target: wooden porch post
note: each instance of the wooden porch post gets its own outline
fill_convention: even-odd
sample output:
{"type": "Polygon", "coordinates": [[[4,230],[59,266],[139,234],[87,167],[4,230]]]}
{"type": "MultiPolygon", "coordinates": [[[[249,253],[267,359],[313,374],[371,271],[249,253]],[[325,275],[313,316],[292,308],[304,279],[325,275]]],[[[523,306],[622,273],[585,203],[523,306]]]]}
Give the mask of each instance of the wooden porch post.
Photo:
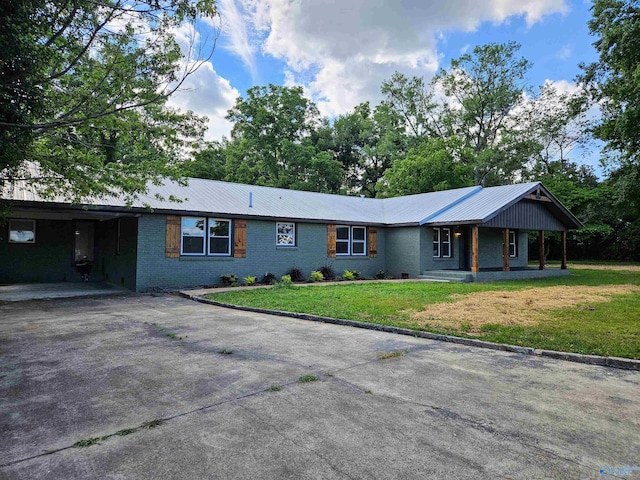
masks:
{"type": "Polygon", "coordinates": [[[478,246],[478,225],[473,225],[471,229],[472,251],[472,257],[471,272],[479,272],[478,246]]]}
{"type": "Polygon", "coordinates": [[[544,254],[545,250],[544,239],[544,231],[540,229],[539,234],[539,270],[544,270],[545,266],[545,258],[544,254]]]}
{"type": "Polygon", "coordinates": [[[567,269],[567,248],[566,244],[567,238],[567,234],[566,230],[565,230],[561,232],[561,249],[562,251],[561,256],[562,254],[561,263],[561,269],[567,269]]]}
{"type": "Polygon", "coordinates": [[[509,258],[509,228],[505,228],[503,231],[503,271],[507,272],[510,271],[509,258]]]}

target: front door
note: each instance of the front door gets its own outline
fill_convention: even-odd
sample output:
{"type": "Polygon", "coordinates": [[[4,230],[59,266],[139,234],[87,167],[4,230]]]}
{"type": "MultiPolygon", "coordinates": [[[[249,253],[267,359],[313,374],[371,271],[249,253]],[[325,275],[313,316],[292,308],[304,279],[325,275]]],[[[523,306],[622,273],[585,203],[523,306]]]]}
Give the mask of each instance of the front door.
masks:
{"type": "Polygon", "coordinates": [[[94,222],[88,221],[77,221],[75,225],[74,259],[74,263],[87,262],[94,262],[94,222]]]}
{"type": "Polygon", "coordinates": [[[470,259],[471,231],[469,227],[460,227],[460,235],[458,236],[459,258],[459,266],[460,270],[470,270],[470,259]]]}

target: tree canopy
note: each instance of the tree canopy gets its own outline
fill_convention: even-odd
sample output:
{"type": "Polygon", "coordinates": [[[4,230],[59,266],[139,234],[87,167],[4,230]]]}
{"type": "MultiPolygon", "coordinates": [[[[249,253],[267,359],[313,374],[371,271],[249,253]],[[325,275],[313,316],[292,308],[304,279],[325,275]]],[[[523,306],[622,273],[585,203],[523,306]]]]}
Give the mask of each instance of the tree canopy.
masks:
{"type": "Polygon", "coordinates": [[[144,190],[148,181],[160,181],[163,177],[180,178],[178,164],[181,156],[194,140],[199,140],[204,130],[204,120],[189,113],[181,113],[166,107],[167,98],[212,53],[213,43],[197,53],[195,43],[182,50],[174,35],[176,29],[186,24],[194,26],[198,16],[214,17],[216,12],[213,0],[202,0],[195,3],[188,0],[140,1],[108,0],[97,2],[86,0],[7,0],[0,5],[0,100],[0,182],[23,180],[34,185],[45,195],[64,194],[75,202],[90,196],[114,194],[131,199],[144,190]]]}

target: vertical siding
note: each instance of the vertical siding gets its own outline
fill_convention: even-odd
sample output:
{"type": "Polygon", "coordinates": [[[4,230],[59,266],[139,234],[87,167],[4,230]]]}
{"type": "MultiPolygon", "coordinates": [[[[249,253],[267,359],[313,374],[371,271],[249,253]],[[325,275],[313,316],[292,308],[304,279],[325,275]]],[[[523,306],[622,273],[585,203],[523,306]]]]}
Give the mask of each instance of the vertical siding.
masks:
{"type": "Polygon", "coordinates": [[[272,273],[279,277],[295,266],[301,269],[306,276],[323,265],[331,265],[338,276],[346,269],[360,271],[363,276],[372,277],[376,272],[385,268],[385,229],[378,228],[377,233],[378,255],[374,259],[367,256],[356,256],[327,258],[327,224],[297,223],[296,247],[275,247],[275,221],[246,220],[246,258],[222,257],[194,257],[166,258],[165,253],[165,216],[148,214],[139,219],[138,238],[136,291],[146,291],[158,288],[186,288],[220,284],[220,274],[236,274],[240,280],[247,276],[256,276],[259,281],[265,273],[272,273]]]}
{"type": "Polygon", "coordinates": [[[484,224],[482,226],[492,227],[535,230],[556,231],[560,231],[565,230],[564,225],[545,207],[545,203],[536,201],[526,200],[521,200],[484,224]]]}

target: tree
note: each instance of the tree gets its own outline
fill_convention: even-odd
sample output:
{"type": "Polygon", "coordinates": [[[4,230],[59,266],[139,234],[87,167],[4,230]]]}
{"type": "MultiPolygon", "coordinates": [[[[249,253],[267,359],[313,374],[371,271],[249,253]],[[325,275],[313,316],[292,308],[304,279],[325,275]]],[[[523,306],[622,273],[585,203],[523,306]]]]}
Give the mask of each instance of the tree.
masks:
{"type": "Polygon", "coordinates": [[[328,148],[333,151],[336,159],[341,162],[345,171],[344,189],[348,192],[361,194],[371,197],[377,196],[377,184],[394,160],[404,154],[406,150],[406,143],[402,125],[398,116],[386,104],[378,105],[372,110],[368,101],[355,107],[353,111],[337,117],[331,128],[331,141],[328,148]]]}
{"type": "Polygon", "coordinates": [[[584,72],[580,79],[586,84],[592,99],[600,105],[602,118],[594,130],[595,136],[605,142],[603,163],[611,172],[609,181],[614,188],[617,214],[624,223],[623,229],[629,236],[625,241],[631,248],[629,256],[640,257],[640,130],[640,75],[640,7],[637,2],[626,0],[596,0],[592,7],[592,19],[588,22],[591,35],[598,36],[594,45],[599,54],[598,62],[581,66],[584,72]]]}
{"type": "Polygon", "coordinates": [[[191,142],[201,138],[204,127],[204,119],[165,108],[167,98],[212,52],[213,46],[203,55],[198,56],[193,43],[184,55],[174,37],[174,30],[185,23],[194,26],[199,16],[213,17],[216,13],[213,0],[202,0],[196,3],[186,0],[139,0],[131,2],[123,0],[54,0],[43,2],[32,0],[8,0],[0,6],[1,37],[0,52],[0,182],[27,181],[45,195],[64,194],[74,202],[90,196],[119,195],[131,200],[144,191],[149,180],[158,182],[165,176],[179,178],[177,165],[191,142]]]}
{"type": "Polygon", "coordinates": [[[227,147],[226,180],[268,186],[328,192],[339,192],[344,174],[341,163],[318,149],[316,132],[323,125],[315,103],[304,97],[302,88],[271,85],[253,87],[247,91],[246,98],[238,97],[233,108],[229,110],[226,118],[234,123],[231,134],[231,142],[227,147]]]}
{"type": "Polygon", "coordinates": [[[448,70],[441,70],[434,79],[435,85],[443,90],[448,99],[445,109],[444,117],[441,121],[448,131],[447,136],[455,136],[461,140],[461,150],[456,154],[461,161],[472,166],[474,170],[474,181],[476,185],[497,184],[511,181],[513,176],[523,166],[519,158],[525,145],[517,145],[518,137],[513,135],[509,128],[508,121],[509,117],[523,100],[525,76],[531,65],[526,59],[515,57],[520,47],[515,41],[504,44],[492,43],[474,48],[473,54],[464,54],[458,59],[452,60],[448,70]]]}
{"type": "Polygon", "coordinates": [[[441,139],[430,139],[409,151],[406,157],[398,160],[384,173],[384,182],[386,186],[384,196],[390,197],[451,189],[473,185],[473,171],[467,166],[455,160],[441,139]]]}

